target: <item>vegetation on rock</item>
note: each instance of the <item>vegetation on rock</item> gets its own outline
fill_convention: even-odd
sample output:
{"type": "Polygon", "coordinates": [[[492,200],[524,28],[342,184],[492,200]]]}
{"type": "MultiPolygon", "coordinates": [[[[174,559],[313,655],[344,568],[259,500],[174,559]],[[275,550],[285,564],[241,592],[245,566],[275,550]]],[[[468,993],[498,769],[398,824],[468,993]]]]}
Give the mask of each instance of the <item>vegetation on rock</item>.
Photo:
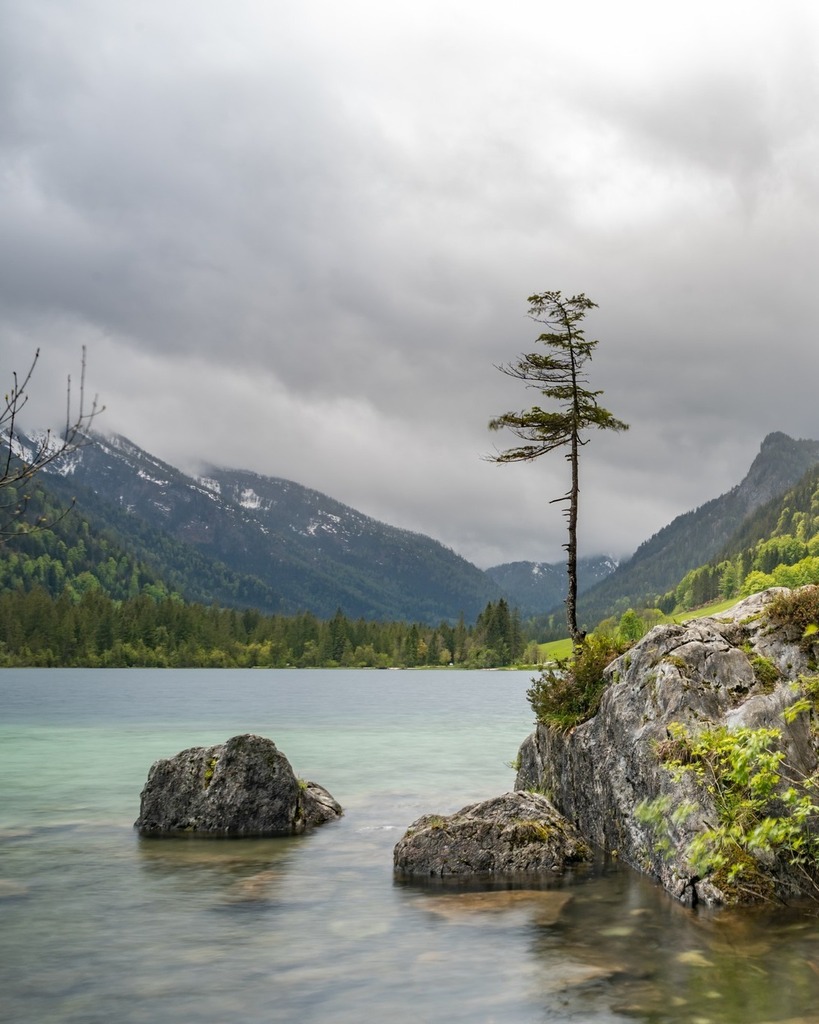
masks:
{"type": "Polygon", "coordinates": [[[590,634],[575,649],[571,658],[543,668],[540,675],[532,680],[527,696],[539,723],[562,730],[568,729],[586,720],[595,714],[607,685],[603,670],[625,649],[619,641],[604,634],[590,634]]]}
{"type": "Polygon", "coordinates": [[[736,904],[805,895],[819,898],[819,675],[815,675],[819,650],[819,586],[756,595],[720,616],[660,627],[631,647],[624,639],[635,623],[624,616],[620,635],[592,635],[563,670],[542,673],[528,694],[542,726],[521,748],[519,786],[541,785],[554,792],[557,806],[601,844],[615,843],[629,862],[655,874],[678,897],[736,904]],[[592,796],[585,788],[597,778],[602,792],[592,796]],[[615,666],[608,667],[618,650],[624,653],[615,666]]]}
{"type": "MultiPolygon", "coordinates": [[[[782,730],[774,728],[707,728],[695,733],[675,722],[669,728],[671,744],[666,748],[665,766],[676,783],[689,773],[702,786],[717,810],[717,821],[706,822],[697,828],[685,851],[692,875],[699,879],[708,877],[730,903],[772,899],[775,893],[772,863],[781,858],[804,877],[806,888],[819,897],[819,806],[816,802],[819,785],[819,771],[806,778],[798,778],[793,766],[788,764],[782,745],[782,730]]],[[[635,812],[637,819],[653,828],[660,850],[670,851],[669,829],[700,818],[703,810],[696,802],[683,801],[675,806],[668,795],[640,803],[635,812]]],[[[798,702],[785,711],[786,724],[804,709],[798,702]]]]}

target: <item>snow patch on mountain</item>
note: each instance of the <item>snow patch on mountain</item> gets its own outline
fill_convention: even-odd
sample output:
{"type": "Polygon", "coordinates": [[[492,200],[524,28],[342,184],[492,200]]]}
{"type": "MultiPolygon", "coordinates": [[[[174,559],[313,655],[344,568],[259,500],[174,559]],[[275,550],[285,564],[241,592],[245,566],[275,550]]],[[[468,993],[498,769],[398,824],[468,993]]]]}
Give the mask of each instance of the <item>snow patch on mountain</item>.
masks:
{"type": "Polygon", "coordinates": [[[32,431],[24,440],[18,435],[2,438],[10,443],[11,453],[28,465],[45,463],[44,468],[50,472],[65,476],[71,475],[76,467],[76,456],[73,451],[63,452],[65,443],[60,435],[48,430],[32,431]]]}
{"type": "Polygon", "coordinates": [[[262,507],[262,498],[251,488],[245,488],[240,491],[238,503],[241,507],[248,509],[258,509],[262,507]]]}
{"type": "Polygon", "coordinates": [[[144,470],[139,468],[137,475],[140,478],[161,487],[169,485],[169,481],[153,477],[144,470]]]}

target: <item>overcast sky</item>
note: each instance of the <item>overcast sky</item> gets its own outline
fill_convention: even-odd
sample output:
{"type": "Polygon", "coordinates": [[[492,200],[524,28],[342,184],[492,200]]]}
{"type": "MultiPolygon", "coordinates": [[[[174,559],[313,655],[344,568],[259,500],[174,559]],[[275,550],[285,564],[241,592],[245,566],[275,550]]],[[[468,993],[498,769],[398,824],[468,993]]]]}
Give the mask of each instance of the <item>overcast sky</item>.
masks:
{"type": "Polygon", "coordinates": [[[581,553],[627,555],[668,521],[739,483],[769,431],[819,439],[819,5],[813,0],[702,2],[400,0],[0,0],[0,363],[4,387],[41,347],[28,417],[59,424],[66,372],[78,373],[82,345],[88,351],[88,386],[107,406],[98,428],[118,433],[186,471],[206,461],[296,480],[389,523],[427,533],[483,567],[517,559],[561,561],[565,532],[559,506],[548,504],[568,487],[568,465],[558,452],[534,464],[494,465],[482,457],[515,439],[488,433],[487,420],[538,398],[493,367],[531,349],[539,330],[526,316],[527,295],[542,291],[584,292],[600,306],[586,318],[587,337],[600,340],[588,373],[603,405],[632,426],[628,434],[593,433],[581,461],[581,553]]]}

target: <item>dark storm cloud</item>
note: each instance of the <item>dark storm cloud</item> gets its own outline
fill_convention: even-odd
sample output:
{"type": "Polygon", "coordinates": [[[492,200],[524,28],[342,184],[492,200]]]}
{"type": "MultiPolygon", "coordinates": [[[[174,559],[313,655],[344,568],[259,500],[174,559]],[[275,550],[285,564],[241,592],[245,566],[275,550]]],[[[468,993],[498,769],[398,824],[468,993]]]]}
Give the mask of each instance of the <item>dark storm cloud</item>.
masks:
{"type": "Polygon", "coordinates": [[[482,564],[516,558],[562,558],[563,521],[549,499],[566,489],[564,460],[501,468],[480,459],[499,439],[485,430],[489,417],[533,400],[492,368],[530,348],[538,330],[525,316],[526,296],[537,290],[585,291],[601,305],[588,319],[588,334],[601,340],[590,373],[608,408],[633,425],[628,435],[596,437],[584,452],[582,529],[585,550],[627,553],[671,518],[737,483],[770,429],[819,438],[814,402],[816,309],[812,283],[819,216],[816,46],[819,32],[812,4],[692,5],[673,14],[655,4],[484,7],[457,2],[413,5],[236,3],[38,1],[1,5],[7,30],[0,34],[0,291],[3,364],[21,367],[38,344],[45,354],[38,375],[42,414],[87,343],[90,383],[108,403],[104,424],[178,465],[210,460],[297,479],[392,523],[428,532],[482,564]]]}

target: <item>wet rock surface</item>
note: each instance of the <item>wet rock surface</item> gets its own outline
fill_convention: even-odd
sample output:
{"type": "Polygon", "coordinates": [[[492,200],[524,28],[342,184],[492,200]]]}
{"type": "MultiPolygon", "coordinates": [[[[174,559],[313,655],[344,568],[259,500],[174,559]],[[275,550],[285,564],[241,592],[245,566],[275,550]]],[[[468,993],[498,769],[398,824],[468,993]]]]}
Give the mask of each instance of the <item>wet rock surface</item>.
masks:
{"type": "Polygon", "coordinates": [[[170,758],[157,761],[151,768],[141,795],[140,813],[134,827],[143,835],[169,835],[192,832],[212,835],[245,836],[292,835],[340,817],[343,809],[327,790],[315,783],[302,781],[295,774],[287,758],[269,738],[249,734],[233,737],[223,744],[187,749],[170,758]]]}
{"type": "Polygon", "coordinates": [[[574,827],[561,816],[545,796],[529,792],[510,793],[466,807],[450,816],[424,815],[412,824],[394,849],[394,868],[399,875],[406,877],[439,877],[493,874],[511,875],[536,872],[563,874],[568,868],[591,859],[591,851],[574,827]]]}

